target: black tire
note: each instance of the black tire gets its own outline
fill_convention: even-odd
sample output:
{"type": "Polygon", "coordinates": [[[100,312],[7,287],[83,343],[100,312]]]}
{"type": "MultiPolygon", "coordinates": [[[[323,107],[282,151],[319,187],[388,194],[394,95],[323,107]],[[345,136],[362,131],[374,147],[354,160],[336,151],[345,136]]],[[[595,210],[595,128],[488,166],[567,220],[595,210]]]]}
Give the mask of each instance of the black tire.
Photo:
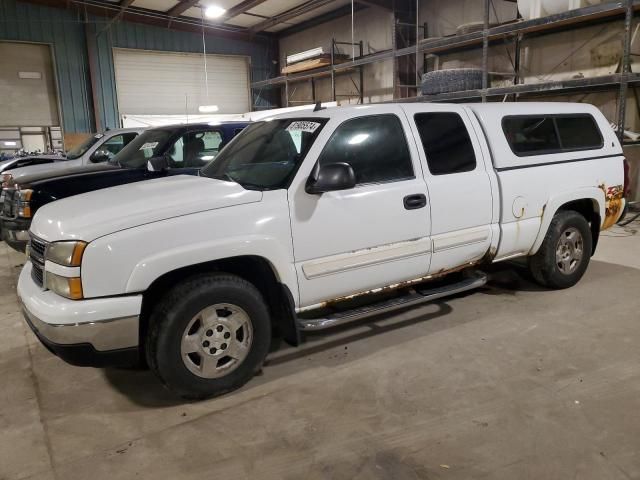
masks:
{"type": "Polygon", "coordinates": [[[252,284],[241,278],[234,275],[220,273],[198,276],[187,279],[170,290],[152,311],[145,348],[149,367],[169,390],[186,399],[201,399],[221,395],[241,387],[253,377],[261,368],[269,349],[271,341],[271,324],[268,308],[261,294],[252,284]],[[193,373],[187,365],[188,359],[184,359],[181,348],[183,336],[187,328],[196,316],[206,308],[217,304],[230,304],[239,308],[248,316],[252,330],[251,335],[252,341],[247,350],[246,357],[232,370],[223,376],[215,378],[204,378],[193,373]]]}
{"type": "Polygon", "coordinates": [[[481,69],[469,68],[462,68],[458,69],[452,69],[438,70],[425,73],[422,77],[421,91],[423,95],[430,95],[443,93],[482,89],[482,84],[483,72],[481,69]]]}
{"type": "MultiPolygon", "coordinates": [[[[576,284],[583,276],[588,266],[592,251],[592,239],[590,227],[584,216],[574,211],[567,210],[556,213],[550,224],[544,240],[538,252],[529,259],[529,268],[535,280],[543,286],[554,289],[561,289],[568,288],[576,284]],[[569,260],[572,266],[568,267],[558,260],[556,255],[562,236],[575,232],[581,236],[582,248],[582,254],[580,260],[569,260]],[[568,272],[563,274],[563,269],[568,272]]],[[[568,256],[571,257],[571,251],[568,256]]]]}
{"type": "Polygon", "coordinates": [[[629,211],[629,203],[625,201],[625,205],[621,214],[619,218],[616,223],[618,224],[622,224],[629,211]]]}

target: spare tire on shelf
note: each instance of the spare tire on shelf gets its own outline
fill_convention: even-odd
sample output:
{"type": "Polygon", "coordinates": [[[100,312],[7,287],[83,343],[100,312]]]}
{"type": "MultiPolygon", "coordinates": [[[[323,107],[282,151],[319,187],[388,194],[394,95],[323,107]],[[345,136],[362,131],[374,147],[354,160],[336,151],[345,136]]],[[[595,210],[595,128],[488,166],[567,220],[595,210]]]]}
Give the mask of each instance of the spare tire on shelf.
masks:
{"type": "Polygon", "coordinates": [[[423,95],[429,95],[461,91],[482,89],[482,83],[483,73],[482,69],[472,68],[461,68],[457,69],[451,69],[439,70],[425,73],[422,77],[421,90],[423,95]]]}

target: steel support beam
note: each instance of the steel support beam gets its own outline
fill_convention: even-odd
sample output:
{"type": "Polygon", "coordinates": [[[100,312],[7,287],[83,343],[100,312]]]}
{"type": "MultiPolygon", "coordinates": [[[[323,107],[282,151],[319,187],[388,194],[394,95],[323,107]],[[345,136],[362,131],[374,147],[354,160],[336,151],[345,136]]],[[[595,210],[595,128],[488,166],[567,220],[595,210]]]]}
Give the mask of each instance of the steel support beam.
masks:
{"type": "Polygon", "coordinates": [[[299,6],[293,8],[273,17],[263,21],[249,28],[250,32],[258,32],[266,30],[276,25],[282,24],[299,16],[310,12],[318,8],[331,3],[336,0],[310,0],[299,6]]]}
{"type": "Polygon", "coordinates": [[[170,17],[169,24],[172,18],[177,17],[181,15],[190,8],[196,6],[200,0],[182,0],[177,4],[167,11],[166,10],[166,15],[170,17]]]}
{"type": "Polygon", "coordinates": [[[620,85],[618,104],[618,119],[617,123],[619,140],[622,143],[624,139],[624,135],[626,116],[626,111],[628,84],[628,75],[631,69],[630,56],[632,36],[633,7],[633,0],[626,0],[625,5],[626,9],[625,14],[623,53],[621,64],[622,79],[620,85]]]}
{"type": "Polygon", "coordinates": [[[240,3],[228,9],[224,15],[223,20],[229,19],[235,17],[252,9],[264,3],[267,0],[245,0],[240,3]]]}
{"type": "Polygon", "coordinates": [[[489,42],[489,30],[490,8],[490,4],[491,0],[484,0],[484,22],[482,34],[482,101],[486,103],[487,97],[487,91],[489,87],[488,56],[489,42]]]}
{"type": "Polygon", "coordinates": [[[391,1],[385,0],[356,0],[355,2],[369,7],[373,7],[382,9],[388,11],[393,11],[393,6],[391,1]]]}
{"type": "MultiPolygon", "coordinates": [[[[132,4],[121,14],[121,20],[136,23],[149,25],[163,28],[167,28],[167,23],[170,19],[165,12],[139,8],[132,4]]],[[[96,0],[68,0],[73,7],[91,14],[110,19],[120,11],[120,5],[96,0]]],[[[212,34],[220,37],[247,41],[256,39],[256,34],[251,34],[245,29],[238,27],[205,23],[206,34],[212,34]]],[[[173,21],[172,29],[201,34],[202,30],[202,25],[199,19],[182,17],[173,21]]],[[[67,9],[67,0],[19,0],[21,1],[56,8],[67,9]]],[[[274,39],[275,35],[261,32],[260,37],[274,39]]]]}
{"type": "Polygon", "coordinates": [[[112,24],[120,19],[124,14],[127,9],[128,8],[132,5],[135,0],[121,0],[118,5],[120,7],[118,12],[117,13],[109,22],[103,29],[104,30],[110,28],[112,24]]]}

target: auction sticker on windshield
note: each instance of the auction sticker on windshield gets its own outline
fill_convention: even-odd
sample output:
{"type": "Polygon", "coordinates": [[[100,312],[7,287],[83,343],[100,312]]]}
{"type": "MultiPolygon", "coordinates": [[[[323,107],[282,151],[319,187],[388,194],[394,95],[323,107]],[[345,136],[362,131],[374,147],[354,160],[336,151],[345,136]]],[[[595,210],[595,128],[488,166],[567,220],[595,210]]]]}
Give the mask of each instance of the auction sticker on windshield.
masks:
{"type": "Polygon", "coordinates": [[[158,144],[158,142],[146,142],[148,143],[144,143],[139,149],[139,150],[154,149],[158,144]]]}
{"type": "Polygon", "coordinates": [[[315,132],[315,131],[321,124],[317,122],[307,121],[294,121],[285,129],[288,131],[301,131],[311,133],[315,132]]]}

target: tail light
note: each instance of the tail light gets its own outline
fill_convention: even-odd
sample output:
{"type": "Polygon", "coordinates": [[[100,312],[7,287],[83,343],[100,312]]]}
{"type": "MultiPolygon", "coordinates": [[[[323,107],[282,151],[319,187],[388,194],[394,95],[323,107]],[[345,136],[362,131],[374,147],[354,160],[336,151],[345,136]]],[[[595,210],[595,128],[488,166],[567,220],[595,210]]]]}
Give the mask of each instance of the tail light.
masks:
{"type": "Polygon", "coordinates": [[[623,193],[625,198],[628,198],[630,194],[630,169],[629,164],[626,158],[623,160],[624,174],[624,182],[623,193]]]}

